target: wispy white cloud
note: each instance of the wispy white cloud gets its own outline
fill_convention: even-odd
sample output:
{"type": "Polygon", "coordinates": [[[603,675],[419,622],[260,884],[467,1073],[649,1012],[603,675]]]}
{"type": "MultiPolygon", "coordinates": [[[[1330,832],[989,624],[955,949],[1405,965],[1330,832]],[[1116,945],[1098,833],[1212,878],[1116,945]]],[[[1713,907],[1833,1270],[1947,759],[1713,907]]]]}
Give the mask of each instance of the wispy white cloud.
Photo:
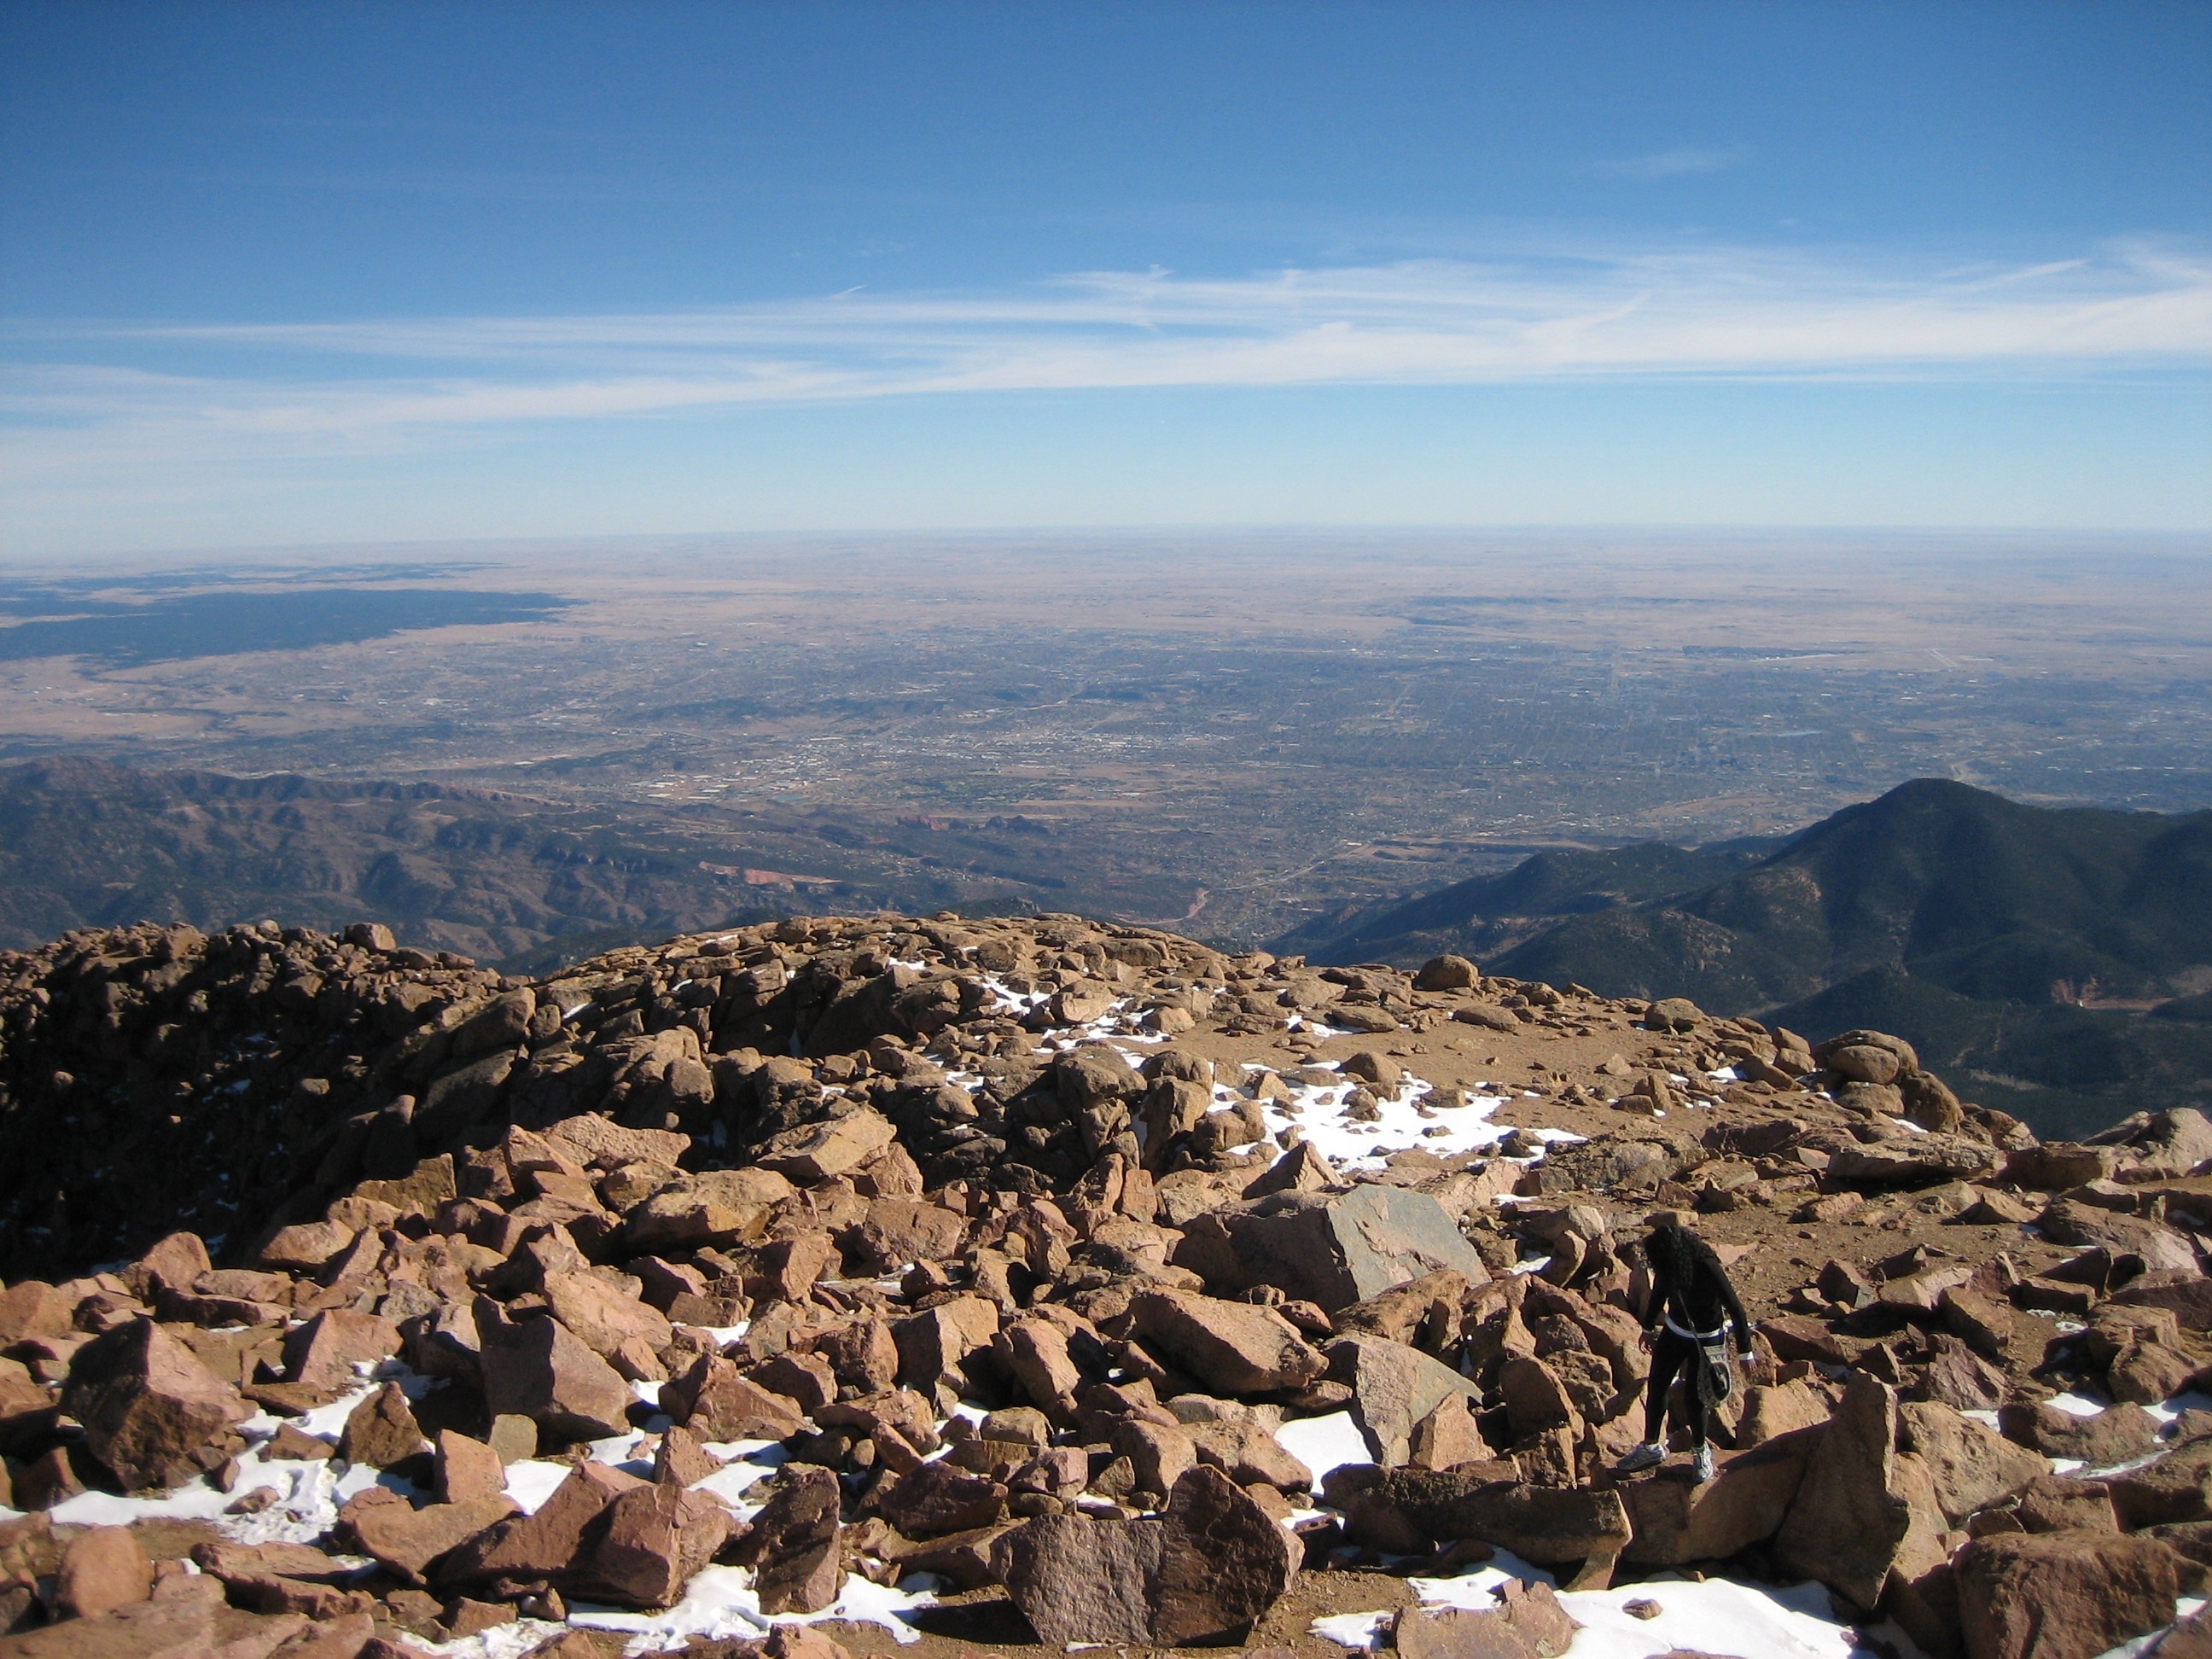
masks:
{"type": "Polygon", "coordinates": [[[1595,172],[1638,180],[1653,180],[1721,172],[1740,165],[1750,159],[1750,147],[1740,144],[1728,147],[1684,146],[1636,156],[1603,161],[1595,164],[1595,172]]]}
{"type": "Polygon", "coordinates": [[[1918,273],[1871,263],[1737,250],[1531,256],[1485,262],[1431,260],[1208,279],[1153,271],[1083,273],[990,294],[902,294],[862,289],[826,297],[670,313],[68,329],[20,325],[10,331],[15,362],[0,400],[9,466],[20,471],[123,463],[374,452],[500,428],[684,414],[749,404],[1080,389],[1488,384],[1582,379],[1707,376],[1972,379],[2149,368],[2201,370],[2212,362],[2212,261],[2185,249],[2134,247],[2033,265],[1918,273]]]}

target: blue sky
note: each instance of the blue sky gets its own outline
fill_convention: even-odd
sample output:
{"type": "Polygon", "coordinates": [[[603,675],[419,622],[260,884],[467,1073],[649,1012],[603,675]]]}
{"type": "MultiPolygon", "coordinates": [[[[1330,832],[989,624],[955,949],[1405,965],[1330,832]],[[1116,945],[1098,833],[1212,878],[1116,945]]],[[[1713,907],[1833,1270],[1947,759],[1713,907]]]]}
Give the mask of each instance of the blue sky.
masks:
{"type": "Polygon", "coordinates": [[[0,10],[0,549],[19,556],[226,545],[658,532],[1130,524],[1773,524],[2205,529],[2212,501],[2212,5],[348,5],[12,4],[0,10]]]}

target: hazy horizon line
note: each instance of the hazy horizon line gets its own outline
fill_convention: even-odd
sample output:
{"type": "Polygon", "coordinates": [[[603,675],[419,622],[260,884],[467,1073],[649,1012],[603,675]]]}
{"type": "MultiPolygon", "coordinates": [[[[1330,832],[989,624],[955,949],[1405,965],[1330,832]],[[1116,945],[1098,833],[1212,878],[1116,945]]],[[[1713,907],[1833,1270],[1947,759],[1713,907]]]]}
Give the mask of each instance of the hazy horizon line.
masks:
{"type": "Polygon", "coordinates": [[[1030,524],[614,532],[569,536],[521,535],[333,541],[180,544],[165,548],[40,554],[0,549],[0,566],[137,565],[185,559],[313,559],[339,556],[375,564],[385,552],[395,562],[437,550],[594,550],[670,544],[827,544],[861,538],[882,542],[1054,540],[1081,544],[1119,538],[1274,540],[1376,537],[1410,541],[1475,536],[1557,539],[1586,537],[1626,538],[1661,544],[1708,538],[1716,543],[1851,541],[1890,542],[1915,537],[1984,545],[2091,541],[2127,544],[2139,549],[2166,543],[2175,556],[2212,556],[2212,526],[2020,526],[1901,523],[1850,525],[1778,522],[1530,521],[1340,522],[1250,520],[1237,522],[1133,521],[1114,525],[1030,524]]]}

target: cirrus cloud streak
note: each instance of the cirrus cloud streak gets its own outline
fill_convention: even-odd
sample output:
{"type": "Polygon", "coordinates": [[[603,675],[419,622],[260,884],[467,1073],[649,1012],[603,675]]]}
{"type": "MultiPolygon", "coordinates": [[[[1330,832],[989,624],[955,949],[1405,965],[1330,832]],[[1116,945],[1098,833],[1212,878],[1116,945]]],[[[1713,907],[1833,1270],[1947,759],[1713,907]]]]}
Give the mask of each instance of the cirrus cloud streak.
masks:
{"type": "Polygon", "coordinates": [[[1613,378],[1698,377],[1975,380],[2151,371],[2201,373],[2212,359],[2212,260],[2142,244],[2036,265],[1919,272],[1867,262],[1729,249],[1532,255],[1482,262],[1431,260],[1208,279],[1166,272],[1086,272],[994,293],[872,293],[659,313],[115,327],[16,325],[1,412],[15,471],[106,464],[389,451],[472,430],[686,414],[742,405],[1048,391],[1348,386],[1474,386],[1613,378]]]}

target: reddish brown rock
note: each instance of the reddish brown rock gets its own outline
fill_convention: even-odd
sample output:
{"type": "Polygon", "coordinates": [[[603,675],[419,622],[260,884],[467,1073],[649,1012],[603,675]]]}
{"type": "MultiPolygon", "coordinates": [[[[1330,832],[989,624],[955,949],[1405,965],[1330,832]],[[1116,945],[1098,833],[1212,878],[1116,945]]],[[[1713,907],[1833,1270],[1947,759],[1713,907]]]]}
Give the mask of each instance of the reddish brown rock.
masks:
{"type": "Polygon", "coordinates": [[[369,1611],[374,1601],[363,1592],[339,1589],[337,1583],[351,1574],[318,1550],[304,1546],[278,1543],[253,1547],[218,1540],[194,1546],[191,1558],[205,1574],[221,1581],[234,1604],[262,1613],[294,1613],[319,1620],[339,1620],[369,1611]]]}
{"type": "Polygon", "coordinates": [[[766,1659],[852,1659],[848,1650],[814,1626],[789,1624],[776,1626],[761,1649],[766,1659]]]}
{"type": "Polygon", "coordinates": [[[2154,1540],[2087,1532],[2063,1532],[2041,1534],[2006,1534],[1974,1540],[1961,1551],[1955,1564],[1960,1616],[1969,1659],[2087,1659],[2172,1621],[2178,1588],[2174,1557],[2166,1546],[2154,1540]]]}
{"type": "Polygon", "coordinates": [[[890,1388],[897,1381],[900,1355],[888,1324],[878,1319],[862,1319],[823,1334],[814,1341],[815,1353],[830,1364],[839,1384],[863,1394],[873,1394],[890,1388]]]}
{"type": "Polygon", "coordinates": [[[1200,1465],[1178,1480],[1161,1518],[1116,1522],[1071,1514],[1039,1516],[1001,1535],[994,1545],[993,1565],[1012,1598],[1042,1640],[1059,1644],[1088,1641],[1188,1646],[1230,1640],[1249,1628],[1286,1589],[1296,1569],[1290,1537],[1258,1504],[1218,1470],[1200,1465]]]}
{"type": "Polygon", "coordinates": [[[290,1422],[280,1425],[264,1446],[264,1453],[269,1458],[313,1462],[326,1461],[334,1455],[336,1449],[331,1443],[317,1436],[308,1434],[290,1422]]]}
{"type": "Polygon", "coordinates": [[[2136,1404],[2118,1405],[2090,1416],[2077,1416],[2044,1403],[2015,1402],[1999,1407],[1999,1427],[2006,1437],[2051,1457],[2072,1459],[2100,1467],[2138,1458],[2151,1449],[2157,1442],[2159,1422],[2136,1404]]]}
{"type": "Polygon", "coordinates": [[[2174,1347],[2152,1341],[2134,1341],[2127,1344],[2107,1367],[2105,1388],[2115,1401],[2153,1406],[2187,1389],[2199,1368],[2195,1359],[2174,1347]]]}
{"type": "Polygon", "coordinates": [[[32,1376],[27,1368],[16,1360],[0,1358],[0,1452],[19,1455],[37,1449],[49,1439],[60,1413],[52,1395],[32,1376]]]}
{"type": "Polygon", "coordinates": [[[709,1498],[669,1485],[654,1484],[626,1491],[606,1506],[586,1530],[580,1555],[563,1581],[573,1595],[636,1607],[663,1607],[681,1599],[685,1581],[709,1562],[730,1532],[729,1514],[709,1498]]]}
{"type": "Polygon", "coordinates": [[[2022,1531],[2039,1533],[2081,1530],[2111,1533],[2121,1530],[2108,1484],[2045,1474],[2030,1481],[2021,1492],[2008,1511],[2022,1531]]]}
{"type": "Polygon", "coordinates": [[[282,1354],[289,1381],[335,1393],[350,1389],[357,1381],[356,1365],[371,1364],[398,1354],[402,1344],[395,1324],[374,1316],[343,1308],[322,1310],[286,1336],[282,1354]]]}
{"type": "Polygon", "coordinates": [[[1066,1332],[1042,1319],[1027,1318],[1003,1328],[994,1340],[993,1348],[1033,1402],[1058,1425],[1073,1421],[1075,1393],[1084,1383],[1084,1376],[1069,1354],[1066,1332]]]}
{"type": "Polygon", "coordinates": [[[338,1455],[348,1462],[384,1470],[422,1451],[425,1439],[402,1389],[395,1382],[388,1382],[361,1401],[348,1417],[337,1446],[338,1455]]]}
{"type": "Polygon", "coordinates": [[[1492,1610],[1414,1607],[1398,1613],[1393,1625],[1395,1648],[1407,1659],[1549,1659],[1566,1653],[1580,1625],[1566,1613],[1549,1584],[1510,1579],[1493,1593],[1500,1605],[1492,1610]]]}
{"type": "Polygon", "coordinates": [[[950,1260],[957,1255],[966,1230],[966,1218],[939,1205],[904,1198],[878,1198],[872,1201],[866,1216],[848,1241],[848,1245],[877,1274],[895,1273],[917,1262],[950,1260]]]}
{"type": "Polygon", "coordinates": [[[1367,1300],[1392,1287],[1449,1268],[1480,1284],[1488,1277],[1481,1261],[1437,1199],[1426,1194],[1376,1183],[1361,1183],[1341,1194],[1284,1192],[1192,1221],[1173,1260],[1198,1272],[1217,1290],[1240,1291],[1262,1282],[1331,1311],[1367,1300]]]}
{"type": "Polygon", "coordinates": [[[284,1227],[274,1234],[258,1254],[257,1261],[263,1268],[313,1275],[353,1244],[356,1231],[335,1221],[325,1220],[284,1227]]]}
{"type": "Polygon", "coordinates": [[[893,1323],[892,1334],[899,1352],[899,1382],[927,1392],[942,1383],[959,1391],[965,1379],[961,1371],[963,1360],[979,1350],[989,1347],[1001,1324],[998,1306],[981,1297],[953,1297],[913,1316],[893,1323]]]}
{"type": "Polygon", "coordinates": [[[1788,1514],[1823,1429],[1816,1426],[1779,1437],[1756,1448],[1719,1458],[1714,1479],[1698,1485],[1686,1467],[1662,1468],[1646,1479],[1623,1481],[1618,1491],[1632,1524],[1632,1535],[1621,1553],[1622,1560],[1642,1565],[1674,1566],[1693,1561],[1724,1559],[1775,1535],[1788,1514]]]}
{"type": "Polygon", "coordinates": [[[0,1291],[0,1346],[11,1346],[29,1337],[66,1335],[73,1330],[74,1302],[52,1285],[41,1280],[23,1279],[0,1291]]]}
{"type": "Polygon", "coordinates": [[[188,1292],[201,1276],[210,1272],[213,1266],[204,1242],[196,1233],[179,1231],[167,1236],[148,1249],[137,1266],[145,1283],[133,1285],[141,1296],[151,1301],[153,1291],[165,1290],[176,1293],[188,1292]]]}
{"type": "Polygon", "coordinates": [[[71,1539],[62,1553],[55,1589],[55,1610],[64,1618],[90,1618],[147,1598],[153,1588],[153,1566],[132,1532],[124,1527],[94,1527],[71,1539]]]}
{"type": "Polygon", "coordinates": [[[1825,1424],[1831,1414],[1828,1401],[1799,1379],[1775,1385],[1750,1387],[1745,1390],[1742,1416],[1739,1419],[1734,1440],[1738,1449],[1747,1449],[1796,1431],[1825,1424]]]}
{"type": "MultiPolygon", "coordinates": [[[[1394,1467],[1413,1460],[1414,1431],[1449,1401],[1466,1401],[1480,1400],[1480,1388],[1441,1362],[1399,1341],[1378,1335],[1353,1334],[1330,1343],[1326,1349],[1331,1378],[1352,1387],[1353,1413],[1378,1463],[1394,1467]]],[[[1439,1274],[1418,1282],[1429,1285],[1445,1277],[1439,1274]]],[[[1455,1462],[1486,1455],[1475,1450],[1455,1462]]],[[[1426,1467],[1449,1467],[1430,1462],[1426,1467]]]]}
{"type": "Polygon", "coordinates": [[[816,1352],[786,1353],[746,1370],[745,1379],[773,1395],[781,1395],[803,1413],[810,1413],[837,1399],[839,1389],[838,1377],[829,1359],[816,1352]]]}
{"type": "Polygon", "coordinates": [[[14,1470],[11,1480],[13,1506],[28,1511],[45,1510],[85,1491],[66,1446],[55,1446],[14,1470]]]}
{"type": "Polygon", "coordinates": [[[2003,1404],[2008,1390],[2004,1372],[1953,1336],[1939,1335],[1933,1339],[1933,1351],[1914,1391],[1916,1398],[1950,1407],[1958,1411],[1996,1409],[2003,1404]]]}
{"type": "Polygon", "coordinates": [[[567,1568],[578,1553],[587,1526],[617,1496],[647,1484],[620,1470],[587,1461],[578,1467],[533,1514],[512,1518],[476,1535],[440,1563],[439,1583],[469,1589],[490,1589],[498,1600],[543,1588],[567,1568]]]}
{"type": "Polygon", "coordinates": [[[1516,1440],[1555,1428],[1579,1429],[1581,1418],[1559,1374],[1541,1358],[1523,1355],[1508,1359],[1498,1373],[1499,1388],[1504,1395],[1509,1419],[1516,1440]]]}
{"type": "Polygon", "coordinates": [[[756,1517],[744,1544],[756,1571],[756,1589],[763,1613],[819,1612],[833,1604],[842,1587],[839,1515],[841,1495],[836,1475],[829,1469],[796,1465],[788,1467],[777,1490],[756,1517]]]}
{"type": "Polygon", "coordinates": [[[688,1487],[708,1477],[721,1466],[721,1460],[705,1450],[698,1437],[681,1425],[672,1425],[662,1435],[659,1445],[656,1449],[653,1467],[655,1482],[688,1487]]]}
{"type": "Polygon", "coordinates": [[[1185,1471],[1198,1461],[1195,1443],[1182,1428],[1130,1417],[1119,1419],[1109,1437],[1113,1451],[1130,1462],[1136,1492],[1164,1496],[1185,1471]]]}
{"type": "Polygon", "coordinates": [[[444,1504],[457,1504],[500,1496],[505,1489],[505,1469],[496,1451],[486,1443],[452,1430],[441,1430],[435,1441],[435,1465],[438,1496],[444,1504]]]}
{"type": "Polygon", "coordinates": [[[1835,1416],[1825,1428],[1790,1510],[1775,1540],[1775,1559],[1786,1570],[1821,1582],[1862,1608],[1873,1609],[1880,1601],[1893,1570],[1933,1565],[1911,1560],[1942,1534],[1942,1522],[1924,1468],[1916,1465],[1918,1480],[1899,1467],[1898,1403],[1893,1391],[1878,1380],[1862,1373],[1853,1377],[1835,1416]],[[1918,1513],[1915,1498],[1922,1498],[1926,1510],[1918,1513]]]}
{"type": "Polygon", "coordinates": [[[590,1272],[547,1273],[541,1288],[555,1318],[597,1353],[611,1360],[626,1340],[641,1340],[652,1351],[666,1347],[671,1337],[671,1324],[664,1315],[645,1303],[625,1295],[614,1285],[590,1272]]]}
{"type": "Polygon", "coordinates": [[[702,1355],[684,1374],[663,1385],[659,1397],[662,1410],[703,1440],[722,1442],[753,1439],[781,1440],[798,1432],[804,1424],[795,1402],[782,1395],[771,1393],[740,1375],[734,1364],[717,1354],[702,1355]]]}
{"type": "Polygon", "coordinates": [[[1927,1465],[1942,1510],[1952,1526],[1960,1525],[1970,1515],[2013,1495],[2051,1471],[2047,1458],[2012,1443],[1983,1425],[1933,1402],[1909,1402],[1899,1407],[1902,1449],[1918,1455],[1927,1465]]]}
{"type": "Polygon", "coordinates": [[[990,1527],[1005,1517],[1008,1488],[979,1475],[965,1473],[942,1461],[925,1463],[890,1484],[876,1501],[877,1511],[902,1534],[912,1539],[990,1527]]]}
{"type": "Polygon", "coordinates": [[[502,1493],[459,1503],[436,1504],[417,1510],[404,1502],[381,1504],[349,1512],[348,1526],[362,1552],[405,1577],[419,1581],[438,1559],[517,1513],[517,1505],[502,1493]]]}
{"type": "Polygon", "coordinates": [[[374,1620],[370,1612],[360,1611],[319,1621],[290,1638],[272,1656],[272,1659],[362,1659],[376,1639],[374,1620]]]}
{"type": "Polygon", "coordinates": [[[2131,1530],[2145,1526],[2197,1520],[2212,1513],[2212,1438],[2185,1443],[2143,1467],[2105,1478],[2123,1525],[2131,1530]]]}
{"type": "Polygon", "coordinates": [[[1840,1340],[1820,1320],[1800,1315],[1784,1315],[1760,1322],[1757,1328],[1780,1361],[1802,1360],[1820,1364],[1848,1364],[1851,1358],[1840,1340]]]}
{"type": "Polygon", "coordinates": [[[627,1383],[610,1365],[556,1319],[546,1316],[509,1321],[497,1304],[484,1297],[477,1304],[476,1321],[481,1345],[484,1399],[492,1415],[527,1415],[544,1431],[568,1439],[601,1438],[626,1431],[635,1397],[627,1383]]]}
{"type": "Polygon", "coordinates": [[[1377,1520],[1388,1519],[1409,1542],[1397,1547],[1406,1552],[1445,1540],[1482,1539],[1539,1565],[1551,1566],[1618,1554],[1627,1547],[1633,1532],[1619,1492],[1586,1487],[1547,1487],[1516,1484],[1511,1464],[1480,1464],[1443,1472],[1412,1468],[1381,1470],[1367,1465],[1340,1468],[1324,1480],[1326,1501],[1344,1509],[1359,1494],[1377,1520]]]}
{"type": "Polygon", "coordinates": [[[307,1620],[297,1614],[266,1617],[224,1605],[220,1586],[213,1581],[185,1577],[181,1593],[158,1595],[91,1618],[71,1620],[5,1638],[7,1659],[268,1659],[280,1646],[310,1629],[307,1620]]]}
{"type": "MultiPolygon", "coordinates": [[[[1248,1486],[1260,1482],[1287,1493],[1303,1492],[1312,1484],[1312,1474],[1307,1466],[1285,1450],[1266,1427],[1254,1421],[1192,1422],[1183,1427],[1194,1446],[1198,1460],[1223,1470],[1238,1486],[1248,1486]]],[[[1474,1431],[1472,1419],[1467,1419],[1468,1430],[1474,1431]]]]}
{"type": "Polygon", "coordinates": [[[890,1121],[874,1111],[863,1110],[827,1122],[787,1132],[771,1141],[757,1159],[758,1166],[805,1186],[850,1171],[891,1143],[896,1133],[890,1121]]]}
{"type": "Polygon", "coordinates": [[[82,1424],[92,1454],[130,1490],[174,1485],[204,1472],[193,1460],[252,1412],[236,1389],[211,1373],[185,1345],[149,1320],[140,1319],[118,1328],[76,1351],[61,1401],[62,1410],[82,1424]]]}
{"type": "Polygon", "coordinates": [[[1158,1290],[1141,1292],[1130,1305],[1134,1328],[1147,1346],[1183,1369],[1211,1391],[1229,1395],[1300,1388],[1323,1374],[1328,1364],[1282,1316],[1267,1307],[1219,1300],[1182,1291],[1158,1290]]]}

